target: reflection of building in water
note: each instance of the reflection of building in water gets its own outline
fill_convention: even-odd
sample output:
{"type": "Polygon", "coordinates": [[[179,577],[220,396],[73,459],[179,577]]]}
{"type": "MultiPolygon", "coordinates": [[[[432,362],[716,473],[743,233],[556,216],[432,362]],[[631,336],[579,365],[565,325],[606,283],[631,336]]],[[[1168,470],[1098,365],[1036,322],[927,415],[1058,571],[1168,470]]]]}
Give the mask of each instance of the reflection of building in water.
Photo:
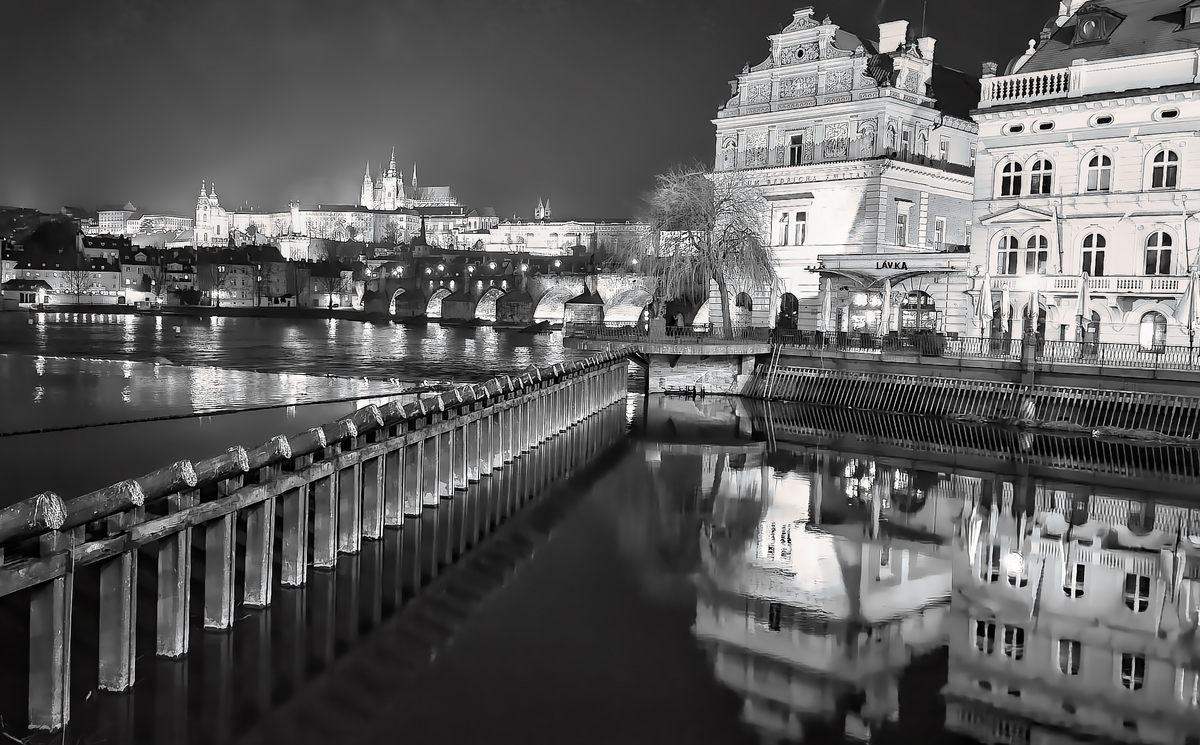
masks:
{"type": "Polygon", "coordinates": [[[1197,676],[1200,651],[1195,635],[1200,604],[1200,510],[1064,491],[1032,484],[997,482],[966,498],[955,561],[949,662],[947,727],[988,742],[1026,742],[1043,734],[1039,724],[1066,728],[1088,735],[1151,743],[1200,743],[1200,681],[1197,676]]]}
{"type": "MultiPolygon", "coordinates": [[[[869,736],[869,728],[898,718],[898,680],[914,656],[944,646],[943,621],[951,591],[952,562],[946,541],[953,536],[953,519],[961,512],[949,482],[921,481],[904,469],[857,460],[842,460],[821,455],[808,459],[795,472],[765,467],[763,510],[753,537],[739,546],[725,545],[719,532],[709,525],[700,545],[704,568],[695,631],[709,655],[718,679],[744,697],[744,719],[768,736],[794,739],[816,730],[842,731],[857,736],[869,736]]],[[[713,525],[721,525],[722,509],[741,492],[733,489],[713,500],[713,525]]]]}

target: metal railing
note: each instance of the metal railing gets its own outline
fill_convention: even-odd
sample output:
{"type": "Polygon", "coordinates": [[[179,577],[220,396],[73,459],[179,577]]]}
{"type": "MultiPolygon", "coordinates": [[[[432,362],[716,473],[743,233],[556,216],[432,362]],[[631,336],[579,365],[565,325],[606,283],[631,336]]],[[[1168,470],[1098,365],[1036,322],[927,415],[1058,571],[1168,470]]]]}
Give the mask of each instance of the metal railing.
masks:
{"type": "Polygon", "coordinates": [[[647,324],[634,322],[571,322],[565,326],[564,333],[567,337],[620,341],[639,342],[669,340],[697,343],[712,342],[755,342],[768,343],[771,339],[771,329],[766,327],[734,326],[729,332],[720,324],[692,324],[681,326],[667,326],[663,335],[653,332],[647,324]]]}
{"type": "MultiPolygon", "coordinates": [[[[870,353],[882,356],[915,354],[960,359],[992,359],[1021,361],[1024,341],[1020,338],[998,337],[952,337],[930,333],[893,333],[883,336],[866,333],[806,331],[775,329],[772,334],[773,341],[786,347],[813,351],[870,353]]],[[[1034,358],[1038,363],[1077,364],[1101,367],[1183,370],[1200,370],[1200,347],[1158,345],[1148,348],[1139,344],[1107,342],[1038,340],[1033,343],[1034,358]]]]}

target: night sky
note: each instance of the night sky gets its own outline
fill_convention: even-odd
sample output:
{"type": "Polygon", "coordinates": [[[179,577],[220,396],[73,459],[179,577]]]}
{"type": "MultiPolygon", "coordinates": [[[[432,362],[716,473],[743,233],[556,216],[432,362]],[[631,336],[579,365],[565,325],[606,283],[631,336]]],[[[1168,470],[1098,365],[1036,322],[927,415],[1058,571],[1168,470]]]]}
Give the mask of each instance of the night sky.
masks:
{"type": "MultiPolygon", "coordinates": [[[[356,203],[366,160],[385,163],[393,145],[408,179],[415,159],[422,185],[450,185],[463,203],[529,218],[539,197],[551,199],[555,218],[627,218],[656,174],[679,162],[713,158],[712,117],[728,96],[727,80],[768,55],[767,34],[779,32],[801,0],[54,0],[4,3],[0,10],[0,65],[7,88],[0,152],[0,204],[54,209],[131,200],[138,208],[192,214],[200,180],[216,181],[222,204],[283,207],[291,197],[310,203],[356,203]]],[[[977,75],[983,59],[1004,63],[1021,52],[1057,9],[1057,0],[927,0],[926,33],[938,39],[936,61],[977,75]]],[[[816,4],[816,14],[873,40],[879,19],[921,21],[923,0],[844,0],[816,4]]]]}

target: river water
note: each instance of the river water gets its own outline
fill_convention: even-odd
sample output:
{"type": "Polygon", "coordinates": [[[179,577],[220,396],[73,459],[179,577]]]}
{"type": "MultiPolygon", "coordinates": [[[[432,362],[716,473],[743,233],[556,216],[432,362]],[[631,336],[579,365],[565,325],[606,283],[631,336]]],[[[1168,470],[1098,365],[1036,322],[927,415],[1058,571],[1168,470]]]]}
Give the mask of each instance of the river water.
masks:
{"type": "MultiPolygon", "coordinates": [[[[194,630],[189,663],[153,662],[153,598],[148,601],[136,692],[119,696],[94,692],[95,667],[78,657],[74,738],[86,742],[193,742],[634,743],[922,742],[1067,743],[1114,736],[1122,742],[1186,744],[1199,736],[1195,633],[1200,602],[1200,503],[1165,495],[1197,493],[1194,472],[1098,477],[1081,456],[1053,467],[1035,455],[1044,446],[1015,432],[973,425],[961,439],[1017,443],[1028,455],[958,451],[931,442],[902,445],[884,420],[875,432],[826,431],[822,412],[799,406],[765,406],[719,397],[696,401],[660,396],[609,412],[623,432],[598,442],[596,428],[572,435],[601,446],[592,465],[557,483],[455,563],[443,565],[429,600],[396,595],[393,564],[433,560],[404,546],[429,528],[407,523],[296,594],[280,590],[277,607],[267,613],[245,610],[231,635],[194,630]]],[[[15,661],[0,679],[0,716],[21,722],[23,666],[15,661]]],[[[518,468],[539,469],[558,451],[548,444],[518,461],[518,468]]],[[[1082,455],[1095,445],[1058,437],[1055,447],[1082,455]]],[[[4,633],[28,633],[11,612],[4,633]]],[[[459,514],[457,497],[431,514],[459,514]]],[[[79,637],[95,631],[81,620],[79,637]]],[[[505,483],[507,471],[484,481],[505,483]]]]}
{"type": "MultiPolygon", "coordinates": [[[[774,743],[786,742],[1068,743],[1108,737],[1125,742],[1194,745],[1200,737],[1197,624],[1200,607],[1200,469],[1194,449],[1152,448],[962,424],[939,424],[713,397],[695,400],[657,396],[615,407],[425,515],[340,559],[336,572],[313,572],[304,590],[275,587],[276,604],[267,612],[239,608],[233,632],[217,634],[192,626],[192,653],[182,662],[155,660],[154,551],[142,552],[136,688],[120,696],[96,691],[97,580],[91,568],[76,575],[71,743],[277,742],[774,743]],[[494,528],[483,509],[579,442],[591,443],[591,458],[494,528]],[[481,536],[458,562],[447,562],[436,542],[453,526],[482,522],[481,536]],[[435,577],[420,593],[405,577],[435,577]]],[[[27,433],[0,436],[0,505],[48,488],[70,497],[185,457],[196,459],[331,421],[395,392],[397,379],[473,379],[562,359],[561,339],[475,329],[256,319],[187,319],[178,336],[153,318],[0,315],[0,431],[27,433]]],[[[22,654],[0,654],[0,733],[23,737],[29,660],[22,654]]],[[[0,599],[0,640],[29,635],[28,595],[0,599]]],[[[203,543],[196,537],[194,590],[202,592],[203,543]]]]}

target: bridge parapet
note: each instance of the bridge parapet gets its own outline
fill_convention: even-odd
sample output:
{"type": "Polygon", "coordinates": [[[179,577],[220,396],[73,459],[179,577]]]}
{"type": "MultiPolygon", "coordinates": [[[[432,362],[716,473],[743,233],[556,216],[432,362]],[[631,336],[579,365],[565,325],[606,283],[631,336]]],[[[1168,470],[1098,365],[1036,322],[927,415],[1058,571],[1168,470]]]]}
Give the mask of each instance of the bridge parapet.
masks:
{"type": "Polygon", "coordinates": [[[128,691],[135,682],[135,641],[139,550],[157,550],[157,656],[174,659],[188,654],[192,581],[192,529],[204,532],[203,624],[205,629],[229,629],[234,623],[237,558],[244,560],[243,606],[270,607],[276,567],[283,587],[305,586],[310,568],[333,568],[340,554],[358,554],[364,541],[380,540],[385,530],[453,498],[456,493],[626,397],[628,351],[609,351],[581,361],[530,369],[518,377],[505,376],[404,404],[369,405],[344,418],[292,437],[278,436],[253,449],[235,447],[217,457],[195,463],[187,461],[66,501],[48,492],[0,510],[0,598],[29,589],[30,618],[28,723],[31,730],[60,730],[70,721],[72,601],[77,568],[99,564],[99,688],[112,691],[128,691]],[[237,550],[238,525],[245,521],[244,550],[237,550]]]}

